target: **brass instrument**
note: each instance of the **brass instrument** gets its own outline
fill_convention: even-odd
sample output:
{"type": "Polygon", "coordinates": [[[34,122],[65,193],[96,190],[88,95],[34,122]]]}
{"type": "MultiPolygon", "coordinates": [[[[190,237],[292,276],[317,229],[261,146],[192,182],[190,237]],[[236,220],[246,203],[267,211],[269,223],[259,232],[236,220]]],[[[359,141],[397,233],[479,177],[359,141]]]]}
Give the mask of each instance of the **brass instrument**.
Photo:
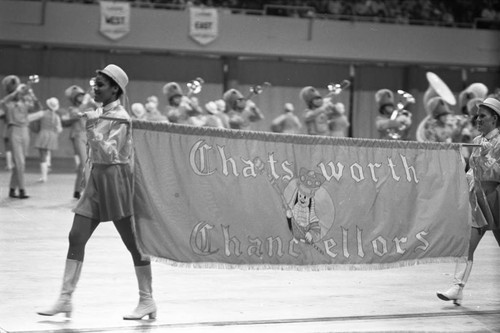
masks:
{"type": "Polygon", "coordinates": [[[267,87],[271,86],[271,83],[267,82],[263,82],[262,85],[255,85],[251,87],[250,86],[250,91],[248,95],[244,98],[247,100],[248,100],[255,95],[257,95],[261,94],[264,90],[265,87],[267,87]]]}
{"type": "Polygon", "coordinates": [[[327,85],[327,90],[328,88],[329,92],[325,97],[327,97],[331,95],[336,95],[340,94],[340,93],[351,85],[351,82],[348,80],[344,80],[339,83],[331,83],[327,85]]]}
{"type": "MultiPolygon", "coordinates": [[[[405,116],[411,119],[412,115],[409,111],[404,108],[409,104],[415,104],[415,98],[409,93],[402,90],[398,90],[397,92],[400,97],[400,101],[397,103],[396,108],[392,113],[390,117],[391,120],[396,120],[400,116],[405,116]]],[[[403,124],[397,129],[391,129],[388,131],[388,135],[391,139],[398,140],[402,138],[402,133],[408,128],[409,124],[403,124]]]]}
{"type": "Polygon", "coordinates": [[[202,85],[204,84],[204,80],[202,78],[198,77],[192,80],[187,83],[188,90],[187,97],[190,97],[191,95],[200,93],[202,89],[202,85]]]}

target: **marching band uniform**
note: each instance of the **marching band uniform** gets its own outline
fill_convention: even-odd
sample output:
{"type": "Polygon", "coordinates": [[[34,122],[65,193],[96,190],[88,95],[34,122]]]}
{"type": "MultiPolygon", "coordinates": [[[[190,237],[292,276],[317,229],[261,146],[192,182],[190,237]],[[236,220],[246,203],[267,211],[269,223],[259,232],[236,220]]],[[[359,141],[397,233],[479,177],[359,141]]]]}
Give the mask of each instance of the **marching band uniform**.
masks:
{"type": "Polygon", "coordinates": [[[306,106],[304,113],[307,134],[312,135],[335,136],[345,137],[345,130],[349,125],[348,119],[345,115],[345,109],[342,103],[333,103],[330,97],[322,97],[317,89],[311,86],[305,86],[300,93],[300,98],[305,102],[306,106]]]}
{"type": "Polygon", "coordinates": [[[82,196],[74,210],[75,214],[72,227],[69,236],[69,247],[65,267],[62,287],[58,300],[51,308],[37,312],[41,315],[51,316],[61,313],[71,316],[72,309],[72,295],[75,290],[80,276],[84,258],[86,244],[93,232],[102,221],[113,221],[115,226],[132,257],[139,288],[139,303],[132,313],[122,318],[129,320],[139,320],[146,316],[153,320],[156,316],[157,307],[152,297],[152,276],[150,260],[143,260],[134,237],[131,218],[133,214],[133,202],[132,139],[130,129],[126,123],[114,120],[100,119],[100,115],[127,120],[131,117],[121,104],[119,98],[126,93],[125,88],[128,82],[128,78],[125,72],[119,67],[115,65],[109,65],[98,71],[94,86],[95,100],[104,104],[95,111],[88,111],[84,113],[86,119],[86,133],[88,137],[92,167],[89,180],[82,196]]]}
{"type": "Polygon", "coordinates": [[[305,102],[306,108],[304,111],[304,116],[307,134],[312,135],[319,135],[328,136],[330,133],[329,122],[330,114],[332,111],[331,109],[324,107],[323,100],[318,90],[311,86],[306,86],[301,90],[300,95],[301,99],[305,102]]]}
{"type": "Polygon", "coordinates": [[[166,114],[169,121],[173,123],[186,124],[190,125],[194,125],[190,118],[198,115],[202,113],[202,111],[197,102],[196,98],[190,98],[184,95],[181,88],[179,84],[175,82],[168,82],[163,88],[163,93],[165,94],[168,104],[166,108],[166,114]]]}
{"type": "Polygon", "coordinates": [[[82,88],[76,85],[72,85],[65,90],[65,95],[71,104],[68,109],[68,113],[60,115],[63,127],[69,127],[70,129],[69,137],[71,141],[75,155],[76,169],[76,177],[74,185],[74,192],[73,196],[75,199],[79,199],[86,183],[85,174],[85,164],[87,160],[87,138],[85,128],[85,118],[80,116],[81,113],[96,106],[96,105],[88,93],[87,95],[82,88]]]}
{"type": "Polygon", "coordinates": [[[379,113],[376,118],[375,123],[377,129],[379,133],[379,138],[389,140],[408,140],[409,131],[412,121],[411,113],[407,112],[398,112],[398,115],[394,118],[392,113],[397,112],[393,92],[388,89],[381,89],[376,92],[375,96],[375,100],[377,104],[379,113]]]}
{"type": "Polygon", "coordinates": [[[229,128],[228,117],[224,112],[225,108],[225,102],[221,99],[205,103],[205,109],[208,113],[205,115],[203,115],[204,121],[204,126],[210,127],[223,128],[229,128]]]}
{"type": "Polygon", "coordinates": [[[168,118],[159,111],[158,106],[158,98],[155,96],[151,96],[147,98],[147,102],[146,103],[143,107],[145,108],[145,119],[149,121],[153,121],[168,122],[168,118]]]}
{"type": "Polygon", "coordinates": [[[334,137],[345,137],[347,128],[349,128],[350,124],[348,119],[345,113],[345,108],[344,104],[339,102],[334,104],[332,103],[330,98],[326,98],[325,104],[329,105],[330,103],[333,112],[331,113],[329,121],[329,125],[330,135],[334,137]]]}
{"type": "Polygon", "coordinates": [[[474,138],[473,143],[481,146],[474,148],[470,157],[470,168],[467,173],[467,179],[469,183],[470,195],[469,197],[472,209],[472,230],[470,236],[468,257],[464,268],[461,263],[456,264],[453,287],[444,292],[438,292],[437,296],[441,299],[447,301],[452,300],[456,305],[460,305],[463,297],[463,290],[471,272],[474,253],[482,237],[487,230],[491,229],[500,247],[500,129],[500,100],[493,98],[486,98],[479,106],[477,125],[482,134],[474,138]]]}
{"type": "Polygon", "coordinates": [[[432,117],[425,123],[424,132],[427,141],[436,142],[445,142],[449,143],[453,141],[453,139],[461,130],[456,118],[452,117],[453,113],[442,97],[437,96],[430,99],[429,100],[426,105],[426,111],[432,117]]]}
{"type": "Polygon", "coordinates": [[[40,114],[40,130],[37,134],[35,140],[34,147],[40,150],[40,165],[41,175],[40,182],[45,182],[47,181],[49,165],[48,163],[49,151],[58,149],[58,138],[63,129],[60,118],[57,112],[59,109],[59,100],[54,97],[47,99],[46,103],[49,109],[40,114]]]}
{"type": "Polygon", "coordinates": [[[244,98],[244,96],[237,89],[230,89],[223,94],[223,99],[226,106],[226,115],[227,113],[229,127],[232,129],[249,130],[252,122],[256,122],[264,119],[264,116],[260,110],[253,101],[244,98]]]}
{"type": "Polygon", "coordinates": [[[40,103],[30,88],[25,85],[20,83],[20,79],[14,75],[10,75],[1,80],[5,90],[8,95],[0,101],[0,109],[4,112],[7,125],[7,132],[8,138],[12,151],[14,164],[12,170],[10,184],[9,197],[24,199],[30,197],[26,195],[24,174],[25,170],[25,160],[29,145],[30,137],[28,125],[30,121],[29,112],[32,116],[34,112],[40,109],[40,103]],[[19,197],[16,193],[16,189],[19,189],[19,197]]]}
{"type": "Polygon", "coordinates": [[[294,114],[294,106],[290,103],[286,103],[284,106],[284,113],[275,118],[271,123],[271,131],[279,133],[295,134],[299,134],[302,127],[302,123],[301,123],[299,118],[294,114]]]}

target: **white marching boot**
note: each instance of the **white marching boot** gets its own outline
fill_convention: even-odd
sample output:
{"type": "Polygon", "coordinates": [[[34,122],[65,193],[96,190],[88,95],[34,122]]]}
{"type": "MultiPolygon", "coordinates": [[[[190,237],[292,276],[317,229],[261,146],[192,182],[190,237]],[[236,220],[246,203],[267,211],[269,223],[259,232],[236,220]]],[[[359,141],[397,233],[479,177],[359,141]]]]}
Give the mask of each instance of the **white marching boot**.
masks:
{"type": "Polygon", "coordinates": [[[48,163],[46,162],[41,162],[40,165],[41,177],[38,182],[46,182],[48,178],[48,163]]]}
{"type": "Polygon", "coordinates": [[[473,261],[467,260],[465,268],[459,271],[459,264],[458,262],[455,270],[454,283],[451,288],[444,292],[437,292],[437,296],[441,299],[447,301],[452,301],[456,305],[460,305],[462,301],[463,297],[463,290],[471,272],[473,261]]]}
{"type": "Polygon", "coordinates": [[[137,306],[132,313],[124,316],[123,319],[126,320],[141,320],[144,316],[149,316],[149,319],[156,319],[156,315],[157,309],[155,302],[152,297],[152,276],[151,265],[147,265],[143,266],[134,266],[138,282],[139,290],[139,302],[137,306]]]}
{"type": "Polygon", "coordinates": [[[12,152],[10,151],[6,151],[6,169],[8,170],[12,170],[14,166],[13,161],[12,152]]]}
{"type": "Polygon", "coordinates": [[[40,315],[47,316],[53,316],[60,313],[64,313],[66,317],[70,318],[73,309],[72,304],[72,295],[75,289],[80,276],[83,262],[71,259],[67,259],[63,278],[63,283],[60,295],[58,299],[54,305],[50,308],[43,311],[36,312],[40,315]]]}

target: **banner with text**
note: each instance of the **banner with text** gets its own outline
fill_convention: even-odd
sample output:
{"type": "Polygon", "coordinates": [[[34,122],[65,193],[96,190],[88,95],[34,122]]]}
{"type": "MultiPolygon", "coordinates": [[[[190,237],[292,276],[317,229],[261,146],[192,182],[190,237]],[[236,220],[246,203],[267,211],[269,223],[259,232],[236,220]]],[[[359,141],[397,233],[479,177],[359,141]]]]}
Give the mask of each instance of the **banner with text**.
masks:
{"type": "Polygon", "coordinates": [[[468,187],[458,145],[446,144],[321,137],[227,130],[133,121],[133,136],[135,151],[135,227],[138,244],[144,255],[175,264],[203,267],[232,267],[311,269],[380,269],[420,263],[454,261],[464,257],[467,251],[470,228],[469,219],[468,187]]]}
{"type": "Polygon", "coordinates": [[[100,23],[100,32],[104,35],[113,40],[116,40],[122,38],[130,32],[130,4],[125,2],[107,1],[100,1],[100,14],[101,18],[100,23]]]}

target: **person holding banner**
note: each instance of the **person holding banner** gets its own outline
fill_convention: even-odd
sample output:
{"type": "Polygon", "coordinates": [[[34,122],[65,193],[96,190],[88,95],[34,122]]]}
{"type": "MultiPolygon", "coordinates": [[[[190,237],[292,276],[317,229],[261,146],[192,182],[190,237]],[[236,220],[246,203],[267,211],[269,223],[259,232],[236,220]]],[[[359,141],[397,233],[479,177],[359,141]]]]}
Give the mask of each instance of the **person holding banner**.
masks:
{"type": "Polygon", "coordinates": [[[476,116],[477,128],[482,134],[474,138],[473,143],[479,146],[474,148],[469,160],[470,168],[467,174],[470,190],[470,201],[472,209],[472,228],[470,236],[468,257],[464,268],[462,263],[457,263],[455,271],[453,287],[444,292],[436,292],[439,298],[446,301],[453,301],[455,305],[460,305],[463,298],[463,289],[469,277],[473,265],[474,253],[480,241],[487,230],[491,229],[500,247],[500,100],[490,97],[479,104],[479,109],[476,116]]]}
{"type": "Polygon", "coordinates": [[[97,72],[94,88],[95,101],[102,103],[102,107],[81,114],[86,118],[86,129],[92,166],[89,178],[83,194],[75,207],[73,224],[69,236],[69,245],[60,295],[57,301],[51,308],[37,312],[41,315],[52,316],[63,312],[69,318],[73,310],[71,298],[80,276],[84,258],[86,244],[99,224],[105,221],[113,221],[115,226],[132,257],[139,288],[139,303],[132,313],[122,318],[129,320],[139,320],[146,316],[153,320],[156,316],[157,307],[152,297],[152,275],[150,261],[142,258],[135,240],[132,222],[133,204],[132,144],[129,112],[121,105],[120,98],[123,94],[126,98],[127,74],[119,67],[112,64],[97,72]]]}

